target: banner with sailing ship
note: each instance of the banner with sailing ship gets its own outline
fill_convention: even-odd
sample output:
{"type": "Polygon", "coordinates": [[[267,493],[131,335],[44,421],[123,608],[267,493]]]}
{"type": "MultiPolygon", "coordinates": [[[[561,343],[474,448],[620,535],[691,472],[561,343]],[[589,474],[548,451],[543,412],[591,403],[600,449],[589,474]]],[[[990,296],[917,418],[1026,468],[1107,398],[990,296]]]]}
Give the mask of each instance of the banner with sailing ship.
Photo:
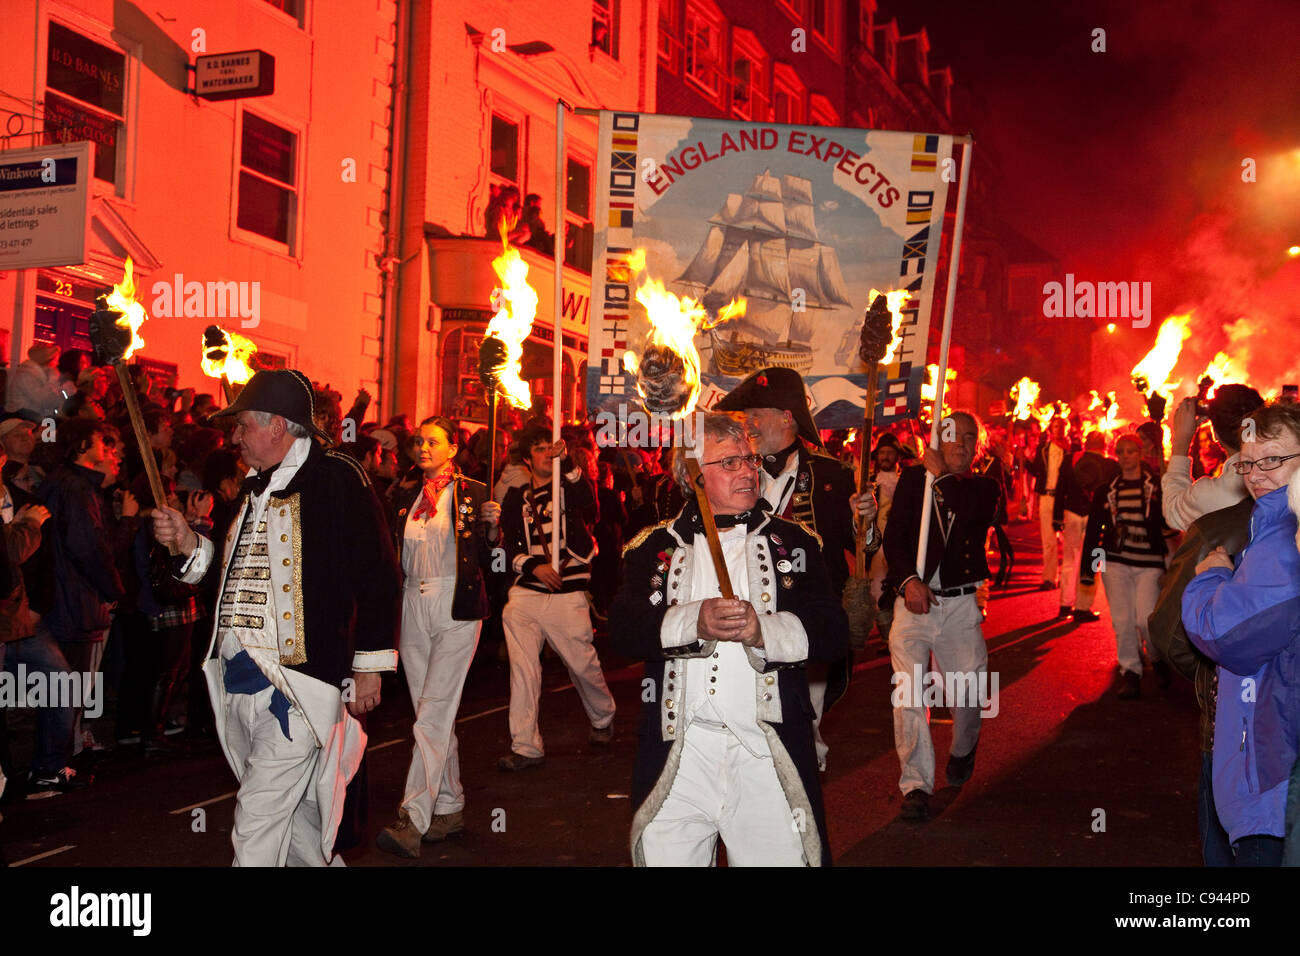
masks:
{"type": "Polygon", "coordinates": [[[908,289],[911,295],[903,310],[900,343],[889,364],[879,369],[876,420],[883,423],[917,415],[947,189],[952,173],[952,136],[775,124],[605,111],[600,114],[592,291],[594,310],[590,339],[586,403],[591,414],[640,405],[636,374],[650,334],[646,310],[636,299],[639,250],[644,252],[644,275],[662,281],[671,293],[699,301],[707,315],[693,341],[699,353],[701,408],[708,408],[755,368],[792,367],[803,375],[813,416],[821,429],[861,426],[868,370],[858,355],[859,336],[870,293],[908,289]],[[723,310],[732,300],[743,300],[742,310],[723,310]]]}

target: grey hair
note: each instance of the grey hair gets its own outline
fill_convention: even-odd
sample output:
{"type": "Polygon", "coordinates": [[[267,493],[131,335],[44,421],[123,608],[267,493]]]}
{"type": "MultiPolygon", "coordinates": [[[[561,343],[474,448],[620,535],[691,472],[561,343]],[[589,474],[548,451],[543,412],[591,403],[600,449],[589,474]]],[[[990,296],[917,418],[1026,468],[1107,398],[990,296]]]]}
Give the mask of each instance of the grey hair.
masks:
{"type": "Polygon", "coordinates": [[[959,409],[950,412],[947,417],[954,418],[963,417],[973,425],[977,433],[976,447],[974,455],[974,460],[978,461],[987,449],[988,443],[987,431],[980,417],[975,413],[966,409],[959,409]]]}
{"type": "MultiPolygon", "coordinates": [[[[300,438],[307,437],[310,433],[306,427],[298,423],[285,419],[286,431],[292,438],[300,438]]],[[[273,418],[278,416],[273,413],[262,411],[249,411],[250,416],[262,427],[268,427],[273,418]]]]}
{"type": "Polygon", "coordinates": [[[677,446],[674,450],[672,469],[673,477],[688,496],[693,495],[694,491],[686,464],[686,456],[692,454],[697,456],[702,453],[704,437],[708,438],[716,442],[732,438],[749,447],[748,433],[742,417],[738,413],[716,412],[694,414],[695,430],[695,441],[692,447],[677,446]]]}

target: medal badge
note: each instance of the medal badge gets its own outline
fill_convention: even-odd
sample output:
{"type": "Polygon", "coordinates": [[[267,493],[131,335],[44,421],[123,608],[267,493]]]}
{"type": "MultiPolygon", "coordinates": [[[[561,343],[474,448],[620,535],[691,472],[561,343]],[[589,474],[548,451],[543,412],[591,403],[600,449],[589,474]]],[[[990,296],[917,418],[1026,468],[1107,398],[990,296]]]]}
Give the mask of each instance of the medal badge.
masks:
{"type": "Polygon", "coordinates": [[[792,570],[792,565],[790,561],[785,559],[778,561],[776,565],[778,572],[787,573],[792,570]]]}
{"type": "Polygon", "coordinates": [[[662,593],[656,590],[651,593],[649,599],[651,604],[655,606],[662,602],[663,598],[662,593]]]}
{"type": "Polygon", "coordinates": [[[780,580],[783,587],[787,589],[792,589],[794,582],[792,576],[788,575],[784,575],[780,580]]]}

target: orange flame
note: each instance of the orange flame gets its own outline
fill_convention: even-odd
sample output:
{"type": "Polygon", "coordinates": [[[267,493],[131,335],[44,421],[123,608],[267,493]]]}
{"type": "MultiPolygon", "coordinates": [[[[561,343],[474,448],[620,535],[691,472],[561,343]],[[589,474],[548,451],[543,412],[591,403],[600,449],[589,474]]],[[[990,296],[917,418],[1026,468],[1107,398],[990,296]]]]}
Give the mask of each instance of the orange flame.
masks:
{"type": "Polygon", "coordinates": [[[1010,395],[1016,402],[1013,414],[1014,420],[1028,420],[1034,412],[1034,408],[1040,393],[1040,384],[1025,376],[1010,388],[1010,395]]]}
{"type": "Polygon", "coordinates": [[[900,331],[903,323],[902,308],[910,297],[908,290],[899,290],[883,293],[873,288],[869,291],[867,299],[868,303],[873,303],[878,295],[885,295],[888,309],[892,316],[891,335],[891,341],[885,354],[879,364],[883,366],[890,365],[895,359],[897,351],[902,342],[900,331]]]}
{"type": "Polygon", "coordinates": [[[126,362],[140,349],[146,344],[138,332],[148,316],[142,304],[135,300],[136,289],[133,277],[133,263],[129,254],[126,259],[122,281],[114,285],[112,293],[105,299],[107,306],[123,314],[115,322],[118,327],[131,329],[131,343],[122,355],[122,361],[126,362]]]}
{"type": "Polygon", "coordinates": [[[202,370],[205,375],[216,378],[225,378],[230,384],[245,384],[255,374],[250,362],[257,351],[256,344],[240,334],[231,332],[218,326],[224,337],[224,359],[218,360],[208,353],[217,353],[221,349],[209,347],[205,339],[201,363],[202,370]]]}
{"type": "Polygon", "coordinates": [[[523,341],[530,335],[538,304],[538,294],[527,282],[528,265],[508,240],[508,224],[503,220],[501,226],[503,253],[491,262],[500,284],[493,291],[491,301],[496,311],[486,330],[486,335],[497,337],[506,347],[506,358],[498,377],[499,387],[511,404],[518,408],[528,408],[532,404],[528,386],[520,377],[523,341]]]}
{"type": "MultiPolygon", "coordinates": [[[[683,361],[682,381],[689,391],[684,405],[669,417],[681,420],[694,410],[701,390],[700,367],[700,354],[693,341],[696,335],[745,314],[748,301],[743,297],[735,298],[720,309],[715,320],[710,321],[708,311],[700,302],[688,296],[680,297],[667,290],[662,281],[646,275],[646,256],[644,248],[638,248],[626,259],[632,277],[637,278],[636,300],[646,309],[651,331],[645,345],[671,350],[683,361]]],[[[623,356],[624,367],[635,375],[639,370],[639,361],[635,353],[629,350],[623,356]]],[[[645,399],[645,394],[639,381],[638,392],[645,399]]]]}
{"type": "MultiPolygon", "coordinates": [[[[938,364],[928,364],[926,368],[926,381],[922,383],[920,391],[922,401],[928,401],[931,405],[930,413],[933,417],[933,406],[937,393],[937,386],[938,364]]],[[[946,415],[952,410],[947,400],[951,394],[951,384],[957,377],[956,369],[948,368],[945,374],[945,400],[943,405],[942,414],[946,415]]]]}
{"type": "Polygon", "coordinates": [[[1213,397],[1219,385],[1229,381],[1243,381],[1244,377],[1236,369],[1232,364],[1231,358],[1225,353],[1220,351],[1212,359],[1198,378],[1198,382],[1207,376],[1213,380],[1213,384],[1208,391],[1206,397],[1208,399],[1213,397]]]}
{"type": "Polygon", "coordinates": [[[1166,317],[1158,332],[1156,344],[1132,370],[1131,374],[1135,381],[1140,377],[1144,377],[1148,383],[1147,393],[1160,392],[1167,394],[1178,388],[1181,383],[1168,381],[1180,355],[1183,343],[1190,336],[1191,313],[1166,317]]]}

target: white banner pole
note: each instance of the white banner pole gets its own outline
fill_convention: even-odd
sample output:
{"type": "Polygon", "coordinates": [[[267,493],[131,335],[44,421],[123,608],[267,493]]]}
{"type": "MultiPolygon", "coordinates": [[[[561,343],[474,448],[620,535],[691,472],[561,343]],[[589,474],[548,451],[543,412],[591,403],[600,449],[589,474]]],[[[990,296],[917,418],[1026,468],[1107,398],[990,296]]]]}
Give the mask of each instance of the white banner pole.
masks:
{"type": "MultiPolygon", "coordinates": [[[[568,104],[557,98],[556,113],[556,169],[554,250],[553,345],[552,389],[553,395],[552,420],[552,443],[558,442],[561,436],[562,394],[562,298],[563,258],[565,246],[565,196],[566,174],[564,121],[568,104]]],[[[553,460],[552,483],[552,517],[551,566],[558,572],[560,567],[561,475],[561,460],[553,460]]]]}
{"type": "MultiPolygon", "coordinates": [[[[960,256],[973,147],[973,141],[966,142],[963,152],[958,204],[945,300],[944,321],[941,340],[939,365],[936,377],[936,395],[932,409],[930,447],[938,450],[952,327],[960,260],[960,256]]],[[[917,551],[917,572],[923,583],[928,585],[925,569],[931,520],[934,476],[926,470],[920,532],[917,551]]]]}

